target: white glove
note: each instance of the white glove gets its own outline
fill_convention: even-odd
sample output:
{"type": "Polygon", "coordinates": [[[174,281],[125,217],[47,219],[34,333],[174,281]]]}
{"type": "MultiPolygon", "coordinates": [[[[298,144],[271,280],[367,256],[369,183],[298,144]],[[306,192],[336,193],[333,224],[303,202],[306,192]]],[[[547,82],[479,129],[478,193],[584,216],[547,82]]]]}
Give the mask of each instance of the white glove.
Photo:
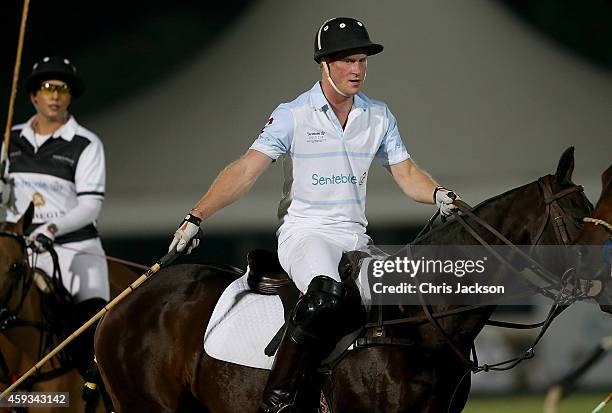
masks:
{"type": "Polygon", "coordinates": [[[200,241],[196,236],[200,230],[201,219],[191,214],[188,214],[174,234],[174,238],[169,247],[168,251],[172,251],[176,247],[176,252],[183,252],[189,255],[193,249],[199,245],[200,241]]]}
{"type": "Polygon", "coordinates": [[[452,203],[456,200],[462,199],[452,191],[445,188],[441,186],[437,186],[434,191],[433,197],[434,201],[442,216],[447,217],[452,215],[452,210],[458,208],[452,203]]]}
{"type": "Polygon", "coordinates": [[[42,252],[48,250],[54,242],[55,238],[55,234],[57,233],[58,229],[56,225],[52,223],[44,223],[34,230],[28,237],[28,239],[31,244],[37,252],[42,252]]]}

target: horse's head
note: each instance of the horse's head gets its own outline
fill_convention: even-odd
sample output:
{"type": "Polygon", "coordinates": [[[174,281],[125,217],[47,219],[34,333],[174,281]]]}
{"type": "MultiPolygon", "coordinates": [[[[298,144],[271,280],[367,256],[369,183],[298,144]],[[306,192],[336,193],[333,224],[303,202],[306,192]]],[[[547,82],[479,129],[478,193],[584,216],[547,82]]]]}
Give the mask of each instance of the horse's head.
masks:
{"type": "Polygon", "coordinates": [[[584,194],[582,187],[572,183],[572,175],[574,168],[574,148],[570,147],[564,151],[559,161],[555,174],[542,177],[538,181],[543,198],[543,202],[546,209],[546,216],[543,222],[539,217],[541,227],[535,238],[531,238],[532,244],[549,245],[560,245],[574,243],[583,227],[583,218],[589,215],[593,209],[592,205],[584,194]]]}
{"type": "MultiPolygon", "coordinates": [[[[594,210],[586,220],[584,228],[577,238],[576,243],[580,245],[586,245],[602,246],[601,255],[601,260],[596,260],[601,264],[594,268],[586,268],[585,265],[579,265],[579,270],[582,276],[586,278],[592,278],[600,280],[603,286],[603,290],[596,298],[600,305],[602,310],[608,313],[612,314],[612,164],[602,175],[602,192],[600,197],[594,210]]],[[[583,255],[595,250],[588,248],[584,248],[581,252],[581,259],[584,264],[587,258],[583,255]]],[[[596,250],[598,255],[600,250],[596,250]]]]}
{"type": "Polygon", "coordinates": [[[26,211],[17,223],[13,223],[5,222],[0,224],[0,305],[6,305],[9,300],[17,282],[22,278],[27,267],[27,252],[25,243],[24,230],[29,227],[32,221],[34,212],[34,205],[31,203],[26,211]]]}

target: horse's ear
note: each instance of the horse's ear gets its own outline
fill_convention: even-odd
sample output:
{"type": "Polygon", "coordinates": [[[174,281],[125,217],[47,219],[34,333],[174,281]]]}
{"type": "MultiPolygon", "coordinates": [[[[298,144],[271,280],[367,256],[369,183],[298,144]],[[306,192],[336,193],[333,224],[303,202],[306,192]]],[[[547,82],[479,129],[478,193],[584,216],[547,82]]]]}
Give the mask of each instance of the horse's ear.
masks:
{"type": "Polygon", "coordinates": [[[25,230],[26,229],[31,225],[34,215],[34,205],[31,201],[27,209],[23,215],[19,220],[17,223],[17,229],[19,233],[23,234],[25,230]]]}
{"type": "Polygon", "coordinates": [[[612,163],[607,169],[607,170],[603,172],[602,177],[602,194],[606,189],[611,187],[612,185],[612,163]]]}
{"type": "Polygon", "coordinates": [[[566,149],[562,155],[559,161],[555,175],[556,180],[562,185],[571,183],[571,179],[574,168],[574,148],[573,146],[566,149]]]}

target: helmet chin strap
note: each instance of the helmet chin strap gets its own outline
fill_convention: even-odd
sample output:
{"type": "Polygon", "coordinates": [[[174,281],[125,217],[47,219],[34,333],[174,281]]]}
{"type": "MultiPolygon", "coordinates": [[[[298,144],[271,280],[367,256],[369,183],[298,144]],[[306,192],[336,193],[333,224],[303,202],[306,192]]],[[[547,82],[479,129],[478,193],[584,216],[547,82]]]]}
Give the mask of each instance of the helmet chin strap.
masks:
{"type": "Polygon", "coordinates": [[[331,77],[329,67],[327,61],[323,61],[323,66],[328,80],[331,85],[336,92],[343,96],[347,98],[350,98],[351,96],[344,93],[336,86],[331,77]]]}
{"type": "MultiPolygon", "coordinates": [[[[334,90],[341,95],[345,97],[350,98],[351,96],[344,93],[337,87],[331,77],[330,72],[329,66],[327,61],[323,61],[323,66],[328,80],[334,90]]],[[[363,83],[365,81],[367,74],[367,69],[364,73],[363,83]]]]}

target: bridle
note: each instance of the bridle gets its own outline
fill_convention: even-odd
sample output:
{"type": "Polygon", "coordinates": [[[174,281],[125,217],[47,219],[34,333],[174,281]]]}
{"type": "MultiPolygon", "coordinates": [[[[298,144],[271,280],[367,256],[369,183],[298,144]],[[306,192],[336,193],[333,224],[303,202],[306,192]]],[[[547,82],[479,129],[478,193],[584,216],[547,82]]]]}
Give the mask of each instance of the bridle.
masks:
{"type": "MultiPolygon", "coordinates": [[[[534,324],[526,324],[512,323],[493,320],[488,320],[486,324],[500,327],[526,329],[542,327],[539,334],[532,345],[522,354],[517,357],[500,363],[479,365],[474,346],[472,346],[473,361],[466,357],[444,330],[437,320],[450,316],[485,308],[484,304],[464,306],[440,312],[433,312],[430,306],[425,303],[420,294],[423,315],[383,321],[381,305],[378,309],[378,321],[366,324],[365,329],[374,332],[356,340],[355,347],[360,348],[382,345],[391,345],[410,346],[414,345],[414,341],[400,338],[387,337],[384,327],[393,325],[429,322],[440,334],[448,345],[468,369],[473,372],[496,370],[507,370],[514,367],[524,360],[534,357],[534,349],[554,319],[569,305],[565,302],[558,302],[565,288],[560,288],[558,296],[553,296],[555,302],[544,321],[534,324]]],[[[555,193],[552,190],[552,176],[548,175],[538,179],[538,184],[544,197],[545,211],[544,218],[532,240],[532,245],[539,243],[549,222],[553,223],[556,240],[559,245],[569,245],[572,241],[567,229],[567,223],[573,218],[558,204],[559,200],[575,192],[583,192],[583,186],[574,185],[555,193]]],[[[462,201],[454,202],[462,214],[468,216],[478,224],[494,235],[498,240],[512,248],[524,258],[541,269],[541,276],[549,281],[556,278],[530,257],[520,250],[502,234],[486,222],[473,213],[471,207],[462,201]]],[[[491,251],[491,247],[465,220],[460,214],[455,212],[454,217],[480,244],[491,251]]],[[[430,229],[438,214],[432,217],[427,225],[416,239],[420,238],[422,234],[430,229]]]]}
{"type": "Polygon", "coordinates": [[[544,196],[544,202],[546,206],[545,218],[531,243],[533,245],[537,245],[549,221],[553,222],[557,241],[559,245],[569,245],[572,241],[567,230],[567,218],[569,214],[562,209],[558,203],[558,200],[567,196],[575,192],[584,192],[584,188],[579,185],[574,185],[555,193],[552,192],[552,176],[548,175],[537,180],[544,196]]]}
{"type": "Polygon", "coordinates": [[[0,331],[4,331],[13,326],[18,319],[17,316],[21,310],[27,294],[32,282],[32,277],[25,277],[28,267],[25,236],[11,231],[0,230],[0,237],[8,237],[16,240],[19,244],[22,252],[21,259],[11,265],[9,272],[9,276],[17,278],[10,281],[10,286],[7,290],[6,294],[0,300],[0,331]],[[9,302],[16,290],[21,292],[16,308],[12,310],[9,307],[9,302]]]}
{"type": "MultiPolygon", "coordinates": [[[[41,335],[39,349],[39,358],[45,350],[44,345],[49,341],[47,336],[53,335],[52,327],[43,321],[36,321],[24,319],[19,317],[27,295],[33,283],[33,276],[27,276],[27,273],[30,269],[27,252],[28,244],[26,238],[21,234],[12,231],[0,230],[0,237],[8,237],[13,239],[19,243],[21,251],[21,259],[12,265],[9,271],[11,277],[17,278],[10,280],[10,285],[5,296],[0,299],[0,332],[4,332],[14,327],[31,327],[40,331],[41,335]],[[20,290],[20,294],[18,302],[14,309],[9,308],[9,303],[14,292],[20,290]]],[[[30,386],[39,381],[51,380],[68,372],[73,367],[68,367],[64,363],[60,363],[61,365],[49,371],[37,373],[26,385],[30,386]]],[[[0,381],[7,385],[12,384],[15,378],[11,374],[4,355],[0,348],[0,381]]]]}

